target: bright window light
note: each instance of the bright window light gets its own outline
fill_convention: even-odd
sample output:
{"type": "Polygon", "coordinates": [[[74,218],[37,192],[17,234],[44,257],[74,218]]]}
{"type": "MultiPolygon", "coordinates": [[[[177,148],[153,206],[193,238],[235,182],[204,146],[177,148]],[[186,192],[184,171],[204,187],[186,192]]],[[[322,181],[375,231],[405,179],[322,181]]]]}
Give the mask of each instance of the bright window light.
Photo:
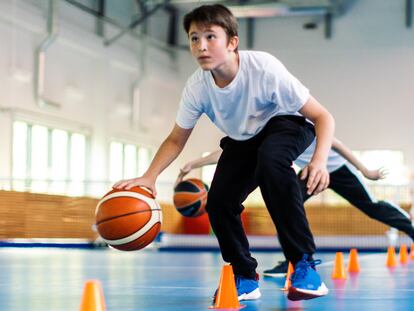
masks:
{"type": "Polygon", "coordinates": [[[409,183],[409,172],[404,163],[404,155],[402,151],[388,150],[371,150],[367,151],[360,151],[355,153],[362,163],[369,169],[378,169],[382,167],[387,168],[388,174],[385,179],[376,181],[366,181],[369,183],[393,185],[404,185],[409,183]]]}
{"type": "Polygon", "coordinates": [[[86,155],[86,136],[79,134],[72,134],[70,142],[71,142],[71,146],[70,159],[71,157],[70,166],[70,179],[74,181],[85,181],[86,161],[85,159],[86,155]]]}
{"type": "Polygon", "coordinates": [[[151,151],[149,148],[141,147],[131,144],[125,144],[121,142],[111,142],[110,149],[110,178],[111,182],[117,181],[121,179],[127,179],[142,176],[148,168],[150,164],[151,158],[151,151]]]}
{"type": "Polygon", "coordinates": [[[110,147],[110,170],[109,177],[112,182],[122,179],[123,169],[123,144],[121,143],[115,142],[111,142],[110,147]]]}
{"type": "Polygon", "coordinates": [[[150,164],[151,158],[151,150],[147,148],[142,147],[138,149],[138,176],[141,176],[145,173],[148,168],[150,164]]]}
{"type": "Polygon", "coordinates": [[[86,165],[86,139],[85,135],[74,133],[59,129],[50,128],[40,125],[35,125],[20,121],[13,122],[13,190],[30,191],[44,193],[51,193],[80,195],[85,193],[84,185],[86,165]]]}
{"type": "Polygon", "coordinates": [[[13,162],[12,167],[12,171],[13,179],[16,179],[13,183],[13,188],[16,190],[23,191],[25,188],[25,183],[24,179],[26,178],[27,170],[27,135],[28,127],[26,123],[22,122],[14,122],[13,127],[13,156],[12,160],[13,162]]]}
{"type": "Polygon", "coordinates": [[[123,177],[126,178],[132,178],[137,177],[137,147],[133,145],[127,144],[129,145],[125,145],[124,150],[124,170],[123,177]]]}
{"type": "Polygon", "coordinates": [[[86,164],[86,139],[85,135],[75,133],[70,136],[70,167],[69,178],[71,181],[69,189],[69,194],[74,196],[83,195],[85,191],[85,187],[84,180],[85,182],[86,164]]]}
{"type": "Polygon", "coordinates": [[[67,152],[68,144],[68,132],[61,130],[55,129],[52,130],[51,153],[51,171],[50,177],[53,181],[51,185],[50,191],[54,193],[60,193],[64,192],[67,177],[68,165],[68,156],[67,152]]]}
{"type": "Polygon", "coordinates": [[[32,128],[31,147],[32,145],[31,156],[31,179],[33,180],[32,185],[32,191],[37,192],[45,192],[47,189],[47,184],[45,180],[48,178],[48,131],[47,127],[42,126],[38,125],[34,125],[32,128]]]}

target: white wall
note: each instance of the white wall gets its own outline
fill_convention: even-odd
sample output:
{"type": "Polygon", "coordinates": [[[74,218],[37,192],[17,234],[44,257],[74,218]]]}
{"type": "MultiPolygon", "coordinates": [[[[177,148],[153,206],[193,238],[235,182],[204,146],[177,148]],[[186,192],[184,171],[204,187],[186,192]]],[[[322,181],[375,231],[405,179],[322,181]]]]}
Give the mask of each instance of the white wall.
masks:
{"type": "Polygon", "coordinates": [[[336,135],[353,149],[361,150],[374,149],[387,149],[404,150],[406,157],[406,161],[410,168],[414,169],[414,145],[409,137],[414,131],[414,124],[412,117],[414,110],[413,90],[414,86],[414,28],[405,28],[404,13],[404,1],[366,0],[358,1],[345,15],[333,20],[333,37],[328,41],[324,37],[322,24],[315,30],[302,30],[301,25],[308,19],[303,17],[259,20],[257,24],[255,48],[268,51],[280,58],[285,64],[333,114],[336,120],[336,135]]]}
{"type": "MultiPolygon", "coordinates": [[[[11,128],[14,113],[66,128],[90,133],[92,138],[91,168],[88,178],[96,180],[107,179],[108,141],[113,138],[157,147],[172,128],[182,89],[187,78],[197,67],[188,52],[181,50],[162,50],[147,42],[127,35],[109,46],[103,46],[103,39],[94,34],[95,19],[60,0],[58,20],[59,37],[46,52],[45,97],[61,104],[61,109],[46,109],[38,107],[33,95],[34,52],[46,34],[46,2],[28,1],[0,1],[0,177],[8,177],[10,172],[11,128]],[[139,80],[142,107],[140,122],[130,123],[131,88],[139,80]]],[[[335,116],[337,123],[337,136],[353,149],[396,149],[405,151],[408,166],[414,167],[414,146],[408,137],[414,131],[413,116],[414,59],[414,29],[404,27],[404,1],[360,0],[344,15],[333,20],[333,36],[329,41],[323,37],[323,24],[314,30],[304,30],[301,25],[310,19],[305,17],[265,18],[256,21],[255,36],[255,49],[271,52],[281,59],[285,64],[335,116]]],[[[169,183],[174,180],[180,166],[204,152],[216,149],[222,134],[203,117],[179,159],[160,177],[160,182],[169,183]]],[[[166,22],[165,13],[159,12],[150,26],[159,33],[166,22]]],[[[240,21],[241,48],[245,46],[245,21],[240,21]]],[[[107,28],[107,39],[120,30],[107,28]]],[[[180,39],[185,45],[185,36],[180,27],[180,39]]]]}

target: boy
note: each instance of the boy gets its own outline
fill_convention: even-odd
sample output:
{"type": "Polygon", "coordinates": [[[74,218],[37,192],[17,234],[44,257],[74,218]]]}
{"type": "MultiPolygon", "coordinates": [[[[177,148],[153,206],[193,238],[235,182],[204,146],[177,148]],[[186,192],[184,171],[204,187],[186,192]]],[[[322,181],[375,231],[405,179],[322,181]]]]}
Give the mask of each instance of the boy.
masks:
{"type": "MultiPolygon", "coordinates": [[[[359,170],[366,178],[373,180],[381,179],[385,177],[383,170],[368,170],[353,154],[347,147],[338,140],[334,138],[331,151],[330,151],[327,164],[330,175],[330,182],[329,187],[370,217],[390,226],[398,229],[404,232],[414,240],[414,229],[409,214],[398,206],[390,202],[382,201],[376,201],[370,193],[355,170],[359,170]]],[[[193,169],[201,167],[205,165],[217,163],[222,151],[218,149],[207,156],[189,162],[183,166],[177,179],[176,184],[182,180],[184,176],[193,169]]],[[[275,277],[283,277],[287,273],[288,263],[285,259],[273,268],[263,271],[264,276],[275,277]]],[[[315,148],[315,141],[293,162],[303,170],[311,159],[315,148]]],[[[302,195],[305,201],[311,197],[307,192],[306,185],[304,181],[306,177],[299,173],[301,184],[302,195]]]]}
{"type": "Polygon", "coordinates": [[[295,265],[295,273],[292,277],[292,285],[287,297],[292,300],[309,299],[326,295],[328,290],[314,269],[316,262],[312,260],[315,246],[304,211],[299,185],[290,163],[307,148],[314,138],[315,130],[318,141],[314,155],[307,168],[309,175],[307,187],[309,193],[318,193],[327,187],[330,178],[325,165],[334,133],[334,121],[332,116],[286,68],[274,57],[264,52],[238,51],[237,21],[230,11],[222,5],[206,5],[196,8],[184,17],[184,27],[189,37],[191,53],[201,67],[188,79],[184,89],[174,128],[160,147],[148,170],[142,177],[118,182],[113,187],[119,189],[128,189],[134,186],[145,186],[156,195],[155,183],[158,176],[181,152],[201,114],[205,113],[215,125],[227,135],[220,143],[223,150],[209,193],[206,209],[213,229],[218,240],[223,259],[233,265],[239,300],[257,299],[261,296],[256,275],[257,262],[250,254],[248,241],[241,225],[240,214],[243,209],[242,203],[249,193],[259,185],[267,207],[279,233],[279,237],[287,258],[295,265]],[[305,118],[313,122],[314,128],[305,118]]]}

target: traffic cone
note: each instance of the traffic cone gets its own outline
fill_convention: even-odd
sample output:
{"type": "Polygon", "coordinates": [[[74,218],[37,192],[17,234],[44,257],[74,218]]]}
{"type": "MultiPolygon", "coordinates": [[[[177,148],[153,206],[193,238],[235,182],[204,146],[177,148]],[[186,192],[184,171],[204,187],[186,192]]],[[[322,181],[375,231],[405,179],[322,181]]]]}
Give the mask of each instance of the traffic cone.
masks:
{"type": "Polygon", "coordinates": [[[395,248],[393,246],[389,246],[388,248],[387,255],[387,259],[386,263],[387,267],[392,268],[397,266],[397,261],[395,255],[395,248]]]}
{"type": "Polygon", "coordinates": [[[403,264],[407,264],[408,260],[408,252],[406,244],[402,244],[400,247],[399,254],[400,263],[403,264]]]}
{"type": "Polygon", "coordinates": [[[343,253],[341,252],[337,252],[335,258],[333,270],[332,275],[332,279],[346,279],[346,273],[344,268],[343,259],[343,253]]]}
{"type": "Polygon", "coordinates": [[[285,283],[283,288],[280,288],[280,290],[284,291],[288,291],[289,287],[291,286],[291,282],[290,278],[294,271],[293,265],[289,261],[288,267],[288,271],[287,271],[285,283]]]}
{"type": "Polygon", "coordinates": [[[212,306],[208,308],[213,309],[237,309],[245,307],[239,304],[238,297],[235,281],[234,278],[233,270],[231,265],[224,265],[222,269],[219,285],[213,307],[212,306]]]}
{"type": "Polygon", "coordinates": [[[350,251],[348,263],[348,272],[352,273],[356,273],[360,272],[360,268],[358,258],[358,254],[357,249],[354,248],[350,250],[350,251]]]}
{"type": "Polygon", "coordinates": [[[414,260],[414,243],[412,243],[410,249],[410,258],[414,260]]]}
{"type": "Polygon", "coordinates": [[[85,283],[84,287],[82,299],[79,311],[104,311],[106,310],[103,292],[100,282],[96,280],[90,280],[85,283]]]}

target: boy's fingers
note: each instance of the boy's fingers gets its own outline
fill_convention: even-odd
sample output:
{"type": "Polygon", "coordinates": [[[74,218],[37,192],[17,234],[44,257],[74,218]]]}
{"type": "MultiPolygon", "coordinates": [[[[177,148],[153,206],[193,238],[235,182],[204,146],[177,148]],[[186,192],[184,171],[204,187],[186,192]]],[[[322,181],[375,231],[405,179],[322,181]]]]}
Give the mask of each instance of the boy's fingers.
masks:
{"type": "Polygon", "coordinates": [[[302,171],[300,177],[301,180],[305,180],[307,178],[308,172],[308,167],[305,167],[302,171]]]}
{"type": "Polygon", "coordinates": [[[308,194],[313,194],[320,181],[321,175],[317,173],[312,172],[309,174],[308,185],[308,194]]]}
{"type": "Polygon", "coordinates": [[[317,187],[317,188],[314,193],[315,195],[320,193],[321,192],[325,189],[326,189],[329,183],[329,181],[327,177],[325,176],[323,176],[320,181],[317,187]]]}
{"type": "Polygon", "coordinates": [[[114,189],[118,189],[120,185],[121,185],[123,181],[122,180],[117,182],[112,186],[114,189]]]}
{"type": "Polygon", "coordinates": [[[135,186],[135,183],[131,182],[130,183],[126,183],[126,185],[124,187],[125,190],[129,190],[135,186]]]}

